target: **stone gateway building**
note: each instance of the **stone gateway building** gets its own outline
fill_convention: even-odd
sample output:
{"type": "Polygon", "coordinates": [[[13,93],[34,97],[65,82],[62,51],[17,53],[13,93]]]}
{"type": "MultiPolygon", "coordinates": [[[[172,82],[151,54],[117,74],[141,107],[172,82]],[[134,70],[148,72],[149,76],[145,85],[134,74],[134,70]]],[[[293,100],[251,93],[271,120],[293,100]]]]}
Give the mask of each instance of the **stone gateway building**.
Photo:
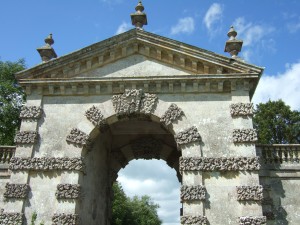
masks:
{"type": "Polygon", "coordinates": [[[244,62],[237,57],[243,43],[235,38],[236,32],[231,28],[225,50],[231,54],[230,58],[154,34],[140,29],[148,22],[140,2],[136,13],[131,15],[134,29],[61,57],[57,58],[52,46],[54,42],[51,35],[45,40],[46,45],[38,49],[44,63],[20,72],[16,76],[27,95],[27,102],[20,115],[22,122],[21,127],[15,138],[16,147],[0,146],[1,175],[0,184],[0,224],[29,224],[33,214],[37,214],[37,224],[43,221],[45,225],[55,224],[109,225],[111,220],[112,184],[116,180],[118,171],[134,159],[164,159],[170,167],[175,169],[181,186],[180,196],[182,203],[181,224],[209,224],[213,225],[256,224],[300,224],[299,195],[300,182],[299,145],[258,145],[256,133],[252,124],[253,107],[251,99],[264,69],[244,62]]]}

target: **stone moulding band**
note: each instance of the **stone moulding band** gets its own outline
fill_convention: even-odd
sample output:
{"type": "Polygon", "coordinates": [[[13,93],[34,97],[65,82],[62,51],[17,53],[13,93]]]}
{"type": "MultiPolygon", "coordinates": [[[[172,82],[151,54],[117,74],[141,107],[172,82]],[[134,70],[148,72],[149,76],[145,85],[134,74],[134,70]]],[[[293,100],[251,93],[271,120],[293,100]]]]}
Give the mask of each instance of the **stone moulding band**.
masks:
{"type": "Polygon", "coordinates": [[[25,158],[13,157],[10,161],[9,169],[13,171],[24,170],[45,171],[61,170],[65,170],[70,171],[70,170],[79,171],[83,171],[84,169],[84,164],[83,159],[82,157],[72,158],[67,157],[59,158],[53,158],[55,157],[47,158],[46,157],[40,158],[25,158]]]}
{"type": "Polygon", "coordinates": [[[78,225],[79,223],[79,215],[75,214],[68,214],[63,213],[59,214],[54,214],[52,218],[52,223],[53,221],[52,225],[70,225],[68,224],[74,225],[78,225]]]}
{"type": "Polygon", "coordinates": [[[185,113],[174,103],[170,105],[170,106],[161,118],[160,121],[162,123],[166,125],[167,126],[171,124],[173,122],[180,118],[185,113]]]}
{"type": "Polygon", "coordinates": [[[80,197],[81,192],[81,188],[79,184],[58,184],[57,186],[57,190],[55,194],[57,199],[76,199],[80,197]]]}
{"type": "Polygon", "coordinates": [[[4,209],[1,209],[0,212],[0,224],[3,225],[22,225],[23,223],[24,214],[22,213],[4,213],[4,209]]]}
{"type": "Polygon", "coordinates": [[[206,190],[204,186],[200,185],[194,186],[190,186],[185,185],[181,186],[181,199],[182,201],[195,200],[205,200],[205,196],[206,190]]]}
{"type": "Polygon", "coordinates": [[[257,133],[255,129],[234,129],[233,134],[233,142],[236,143],[254,143],[258,140],[257,137],[257,133]]]}
{"type": "Polygon", "coordinates": [[[17,132],[15,137],[14,142],[17,144],[33,144],[37,141],[38,135],[39,134],[35,131],[21,131],[17,132]]]}
{"type": "Polygon", "coordinates": [[[157,96],[155,94],[143,93],[145,92],[141,89],[125,89],[125,93],[117,95],[113,95],[112,100],[113,106],[117,116],[129,116],[133,114],[152,114],[157,104],[158,100],[157,96]]]}
{"type": "Polygon", "coordinates": [[[254,109],[253,108],[253,104],[251,103],[235,103],[230,105],[230,110],[231,116],[235,117],[240,116],[252,116],[253,114],[254,109]]]}
{"type": "Polygon", "coordinates": [[[201,141],[201,137],[199,133],[198,132],[197,128],[194,126],[193,126],[189,128],[181,132],[180,132],[174,136],[176,142],[180,145],[187,144],[192,142],[201,141]]]}
{"type": "Polygon", "coordinates": [[[259,157],[239,157],[233,158],[235,157],[223,158],[208,158],[204,157],[200,158],[192,157],[184,157],[186,158],[181,157],[179,161],[180,165],[180,171],[248,171],[259,170],[260,168],[259,157]]]}
{"type": "Polygon", "coordinates": [[[72,128],[72,129],[69,135],[67,136],[66,141],[68,142],[82,146],[86,145],[88,140],[88,135],[86,134],[82,131],[76,128],[72,128]]]}
{"type": "Polygon", "coordinates": [[[247,224],[255,225],[259,225],[266,224],[266,217],[264,216],[242,216],[244,217],[239,217],[239,221],[240,225],[249,225],[247,224]]]}
{"type": "Polygon", "coordinates": [[[12,184],[6,183],[5,187],[5,191],[4,196],[6,198],[15,198],[22,199],[27,198],[30,188],[28,184],[12,184]]]}
{"type": "Polygon", "coordinates": [[[248,200],[257,201],[262,201],[263,199],[263,186],[259,185],[257,186],[238,186],[236,187],[237,195],[237,199],[240,201],[250,201],[248,200]]]}
{"type": "Polygon", "coordinates": [[[89,121],[91,121],[93,125],[99,128],[101,132],[104,132],[108,127],[108,125],[104,117],[101,112],[97,107],[93,106],[85,112],[85,115],[89,121]]]}
{"type": "Polygon", "coordinates": [[[203,216],[181,216],[181,224],[184,225],[188,225],[190,224],[195,225],[193,224],[200,225],[207,225],[208,223],[207,217],[203,216]]]}
{"type": "Polygon", "coordinates": [[[20,113],[20,119],[39,119],[41,117],[42,113],[42,108],[37,106],[23,106],[20,113]]]}

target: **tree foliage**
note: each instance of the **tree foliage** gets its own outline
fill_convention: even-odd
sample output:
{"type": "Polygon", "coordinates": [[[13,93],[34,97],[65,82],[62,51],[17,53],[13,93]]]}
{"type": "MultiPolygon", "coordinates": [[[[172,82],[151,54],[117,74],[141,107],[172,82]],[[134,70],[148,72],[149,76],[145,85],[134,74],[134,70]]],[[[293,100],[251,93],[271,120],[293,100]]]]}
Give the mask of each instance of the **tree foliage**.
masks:
{"type": "Polygon", "coordinates": [[[14,75],[17,72],[25,69],[25,64],[24,60],[20,60],[16,62],[11,62],[7,61],[7,62],[0,61],[0,145],[14,145],[14,138],[16,130],[19,128],[20,124],[19,116],[20,110],[22,105],[25,100],[25,96],[24,92],[17,82],[14,75]]]}
{"type": "Polygon", "coordinates": [[[289,106],[285,104],[282,100],[274,101],[269,101],[266,103],[262,103],[258,104],[256,109],[254,113],[254,119],[253,117],[254,127],[258,133],[258,142],[262,144],[295,144],[300,143],[300,111],[292,111],[289,106]]]}
{"type": "Polygon", "coordinates": [[[146,196],[139,197],[135,196],[132,198],[127,197],[124,192],[120,184],[117,182],[113,184],[114,198],[112,208],[112,225],[161,225],[162,221],[159,218],[157,214],[158,205],[153,203],[150,197],[145,195],[146,196]]]}

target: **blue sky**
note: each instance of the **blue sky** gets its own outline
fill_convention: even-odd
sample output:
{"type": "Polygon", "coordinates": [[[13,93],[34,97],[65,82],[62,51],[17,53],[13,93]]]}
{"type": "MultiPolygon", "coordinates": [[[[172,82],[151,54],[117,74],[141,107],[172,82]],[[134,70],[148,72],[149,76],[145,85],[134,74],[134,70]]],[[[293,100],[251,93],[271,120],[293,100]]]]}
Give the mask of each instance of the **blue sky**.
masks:
{"type": "MultiPolygon", "coordinates": [[[[145,26],[145,30],[221,54],[225,55],[224,48],[230,26],[234,25],[238,33],[237,38],[244,40],[244,45],[240,56],[247,62],[266,68],[253,99],[254,103],[264,102],[269,99],[274,100],[281,98],[294,109],[300,110],[300,0],[226,0],[221,1],[199,0],[144,0],[145,11],[148,17],[148,26],[145,26]]],[[[0,46],[0,61],[15,61],[24,57],[29,68],[42,62],[35,48],[44,45],[44,38],[52,32],[55,41],[54,48],[59,57],[132,28],[129,14],[133,12],[138,0],[88,0],[84,1],[74,0],[70,1],[54,0],[29,0],[25,1],[17,0],[2,0],[0,4],[1,11],[0,16],[1,25],[0,46]]],[[[148,194],[156,195],[155,199],[164,207],[160,212],[165,225],[178,224],[179,200],[179,184],[176,184],[176,176],[170,175],[172,171],[168,173],[163,162],[154,161],[147,165],[142,160],[131,164],[119,174],[125,190],[131,195],[140,193],[144,194],[143,190],[148,190],[148,194]],[[141,164],[148,169],[143,173],[143,177],[135,176],[133,172],[141,164]],[[152,168],[161,168],[157,171],[153,173],[152,168]],[[173,200],[168,199],[173,192],[173,200]],[[160,197],[168,195],[167,199],[160,197]],[[173,202],[177,200],[177,205],[173,202]]]]}

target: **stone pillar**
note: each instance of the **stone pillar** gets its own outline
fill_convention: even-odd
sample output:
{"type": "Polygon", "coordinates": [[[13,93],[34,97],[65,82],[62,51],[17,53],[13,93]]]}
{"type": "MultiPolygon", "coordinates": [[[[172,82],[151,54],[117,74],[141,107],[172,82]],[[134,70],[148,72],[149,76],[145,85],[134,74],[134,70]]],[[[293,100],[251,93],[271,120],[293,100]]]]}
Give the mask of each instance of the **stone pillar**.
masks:
{"type": "MultiPolygon", "coordinates": [[[[35,93],[33,93],[27,96],[27,102],[25,106],[23,106],[20,116],[22,120],[20,131],[16,135],[15,139],[16,149],[14,158],[31,158],[38,147],[39,140],[38,127],[38,121],[42,116],[43,112],[41,107],[42,103],[42,95],[35,93]]],[[[6,188],[6,194],[8,195],[6,204],[5,205],[5,212],[24,213],[24,204],[27,200],[30,189],[29,178],[29,170],[22,170],[14,169],[10,167],[12,171],[9,183],[6,188]]]]}

